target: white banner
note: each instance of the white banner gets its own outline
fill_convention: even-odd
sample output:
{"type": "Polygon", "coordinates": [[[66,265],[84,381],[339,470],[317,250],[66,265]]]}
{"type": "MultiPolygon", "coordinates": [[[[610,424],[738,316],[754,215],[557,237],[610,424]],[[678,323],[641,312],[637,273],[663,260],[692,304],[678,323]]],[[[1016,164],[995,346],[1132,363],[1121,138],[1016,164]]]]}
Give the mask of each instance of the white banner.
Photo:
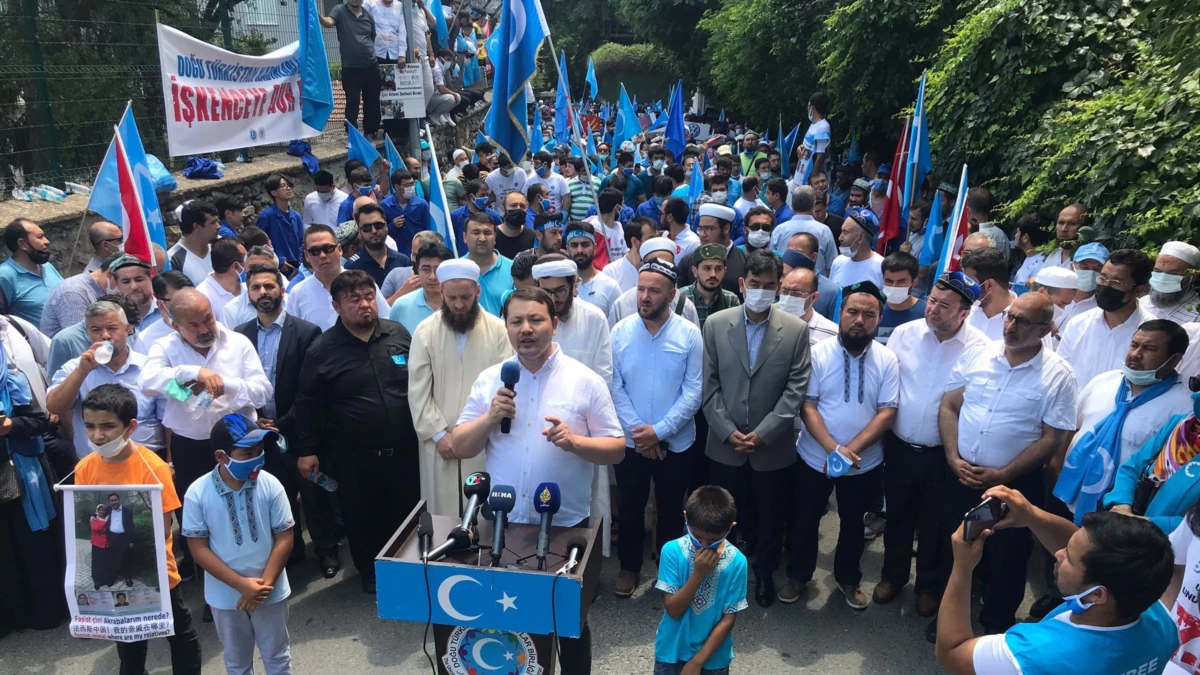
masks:
{"type": "Polygon", "coordinates": [[[159,23],[158,36],[169,152],[170,156],[184,156],[288,141],[314,136],[322,132],[303,123],[300,106],[300,85],[299,42],[294,42],[264,56],[246,56],[227,51],[159,23]]]}
{"type": "Polygon", "coordinates": [[[407,64],[403,69],[393,64],[381,66],[382,87],[380,97],[382,119],[419,118],[425,117],[426,111],[422,69],[418,64],[407,64]]]}
{"type": "Polygon", "coordinates": [[[173,635],[173,617],[170,599],[160,485],[87,486],[62,486],[65,538],[67,558],[65,589],[71,615],[70,632],[73,637],[132,642],[173,635]]]}

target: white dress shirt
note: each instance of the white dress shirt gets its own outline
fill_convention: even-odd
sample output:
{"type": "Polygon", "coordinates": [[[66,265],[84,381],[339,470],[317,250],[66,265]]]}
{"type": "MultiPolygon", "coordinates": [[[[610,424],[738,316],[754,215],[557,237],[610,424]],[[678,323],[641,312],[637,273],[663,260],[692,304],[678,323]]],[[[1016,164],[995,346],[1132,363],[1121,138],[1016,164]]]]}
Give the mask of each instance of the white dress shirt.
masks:
{"type": "MultiPolygon", "coordinates": [[[[289,294],[287,309],[288,313],[317,325],[323,331],[327,330],[337,323],[338,315],[334,309],[332,296],[317,276],[313,275],[296,284],[289,294]]],[[[376,287],[377,312],[380,316],[387,317],[390,311],[390,306],[380,290],[376,287]]]]}
{"type": "Polygon", "coordinates": [[[1097,307],[1095,296],[1093,295],[1081,301],[1073,301],[1063,308],[1063,312],[1058,318],[1056,322],[1060,330],[1073,318],[1081,314],[1097,307]]]}
{"type": "Polygon", "coordinates": [[[609,323],[604,314],[596,307],[576,298],[571,307],[569,319],[560,318],[554,341],[566,355],[583,364],[602,378],[606,385],[611,384],[613,365],[609,323]]]}
{"type": "Polygon", "coordinates": [[[622,290],[615,280],[601,273],[596,273],[590,281],[579,283],[577,299],[588,303],[600,309],[606,318],[612,305],[621,295],[622,290]]]}
{"type": "Polygon", "coordinates": [[[240,294],[234,295],[221,286],[211,273],[195,288],[209,299],[212,312],[215,317],[221,317],[224,307],[234,299],[248,297],[244,283],[240,285],[240,294]]]}
{"type": "Polygon", "coordinates": [[[1008,465],[1030,445],[1043,436],[1043,423],[1060,430],[1074,430],[1077,393],[1075,378],[1070,367],[1062,357],[1044,348],[1032,359],[1014,368],[1007,359],[1003,341],[995,341],[965,351],[953,368],[945,387],[945,392],[964,387],[963,403],[959,415],[958,443],[960,457],[975,466],[1000,469],[1008,465]]]}
{"type": "Polygon", "coordinates": [[[702,402],[702,376],[703,344],[700,330],[679,316],[670,314],[656,335],[651,335],[641,316],[631,316],[621,321],[612,331],[613,374],[612,389],[614,403],[626,435],[626,447],[635,447],[632,437],[632,428],[648,424],[652,426],[661,443],[665,443],[669,451],[679,453],[691,447],[697,438],[694,417],[702,402]]]}
{"type": "Polygon", "coordinates": [[[616,260],[612,261],[602,270],[602,274],[611,278],[618,284],[621,294],[632,289],[636,289],[639,272],[628,259],[623,256],[616,260]]]}
{"type": "MultiPolygon", "coordinates": [[[[628,316],[637,314],[637,294],[636,287],[622,293],[612,305],[608,314],[608,319],[610,326],[614,326],[621,320],[628,316]]],[[[690,299],[685,297],[682,316],[699,328],[700,324],[699,317],[694,304],[690,299]]],[[[671,304],[674,313],[677,300],[671,304]]]]}
{"type": "Polygon", "coordinates": [[[829,278],[841,288],[845,288],[856,283],[864,281],[870,281],[880,288],[883,288],[882,257],[878,253],[872,252],[871,257],[863,261],[855,261],[844,255],[839,255],[833,262],[829,278]]]}
{"type": "Polygon", "coordinates": [[[111,533],[123,534],[124,532],[123,506],[110,510],[109,529],[111,533]]]}
{"type": "Polygon", "coordinates": [[[1101,373],[1120,368],[1124,363],[1132,337],[1142,323],[1155,319],[1154,315],[1137,306],[1126,321],[1114,328],[1109,327],[1101,309],[1097,308],[1076,316],[1060,330],[1060,338],[1057,353],[1072,366],[1079,388],[1086,387],[1091,380],[1101,373]]]}
{"type": "MultiPolygon", "coordinates": [[[[369,8],[374,21],[376,34],[374,45],[376,58],[393,61],[406,55],[407,48],[407,29],[404,19],[402,2],[395,0],[389,3],[379,0],[369,0],[365,3],[369,8]]],[[[421,12],[420,8],[414,7],[413,13],[421,12]]],[[[418,41],[423,47],[423,40],[418,41]]]]}
{"type": "Polygon", "coordinates": [[[748,200],[743,197],[739,197],[735,202],[733,206],[744,218],[750,210],[761,204],[756,200],[748,200]]]}
{"type": "Polygon", "coordinates": [[[944,390],[935,384],[948,381],[953,368],[964,351],[986,345],[990,340],[977,329],[965,323],[954,336],[940,342],[924,319],[906,323],[895,328],[887,344],[897,356],[899,363],[900,382],[898,411],[892,432],[903,441],[915,445],[934,447],[942,445],[938,428],[938,411],[944,390]]]}
{"type": "Polygon", "coordinates": [[[131,349],[137,351],[148,354],[152,345],[161,339],[177,333],[177,331],[164,320],[159,320],[140,330],[137,335],[137,345],[131,345],[131,349]]]}
{"type": "MultiPolygon", "coordinates": [[[[855,357],[845,350],[839,340],[823,340],[811,348],[810,355],[812,368],[805,401],[817,403],[817,411],[835,442],[844,445],[861,433],[881,409],[898,407],[899,373],[896,355],[887,347],[872,341],[861,355],[855,357]]],[[[802,433],[797,442],[797,451],[805,464],[817,471],[825,471],[828,453],[809,433],[802,433]]],[[[882,444],[878,440],[860,453],[860,466],[849,471],[846,475],[857,475],[874,469],[883,462],[882,444]]]]}
{"type": "MultiPolygon", "coordinates": [[[[166,402],[164,396],[147,396],[139,387],[139,381],[148,357],[144,354],[131,350],[125,364],[115,373],[106,363],[85,375],[72,410],[73,442],[77,456],[81,459],[91,452],[82,414],[82,400],[96,387],[106,384],[118,384],[133,392],[138,406],[137,419],[139,424],[130,439],[158,453],[166,449],[162,423],[166,402]]],[[[50,391],[56,388],[79,367],[81,357],[76,357],[67,362],[54,374],[50,391]]]]}
{"type": "Polygon", "coordinates": [[[149,396],[165,395],[172,378],[182,385],[196,379],[200,370],[205,368],[222,376],[225,390],[223,395],[215,399],[204,414],[198,420],[191,417],[186,403],[167,396],[163,424],[174,433],[193,440],[207,440],[212,427],[221,416],[234,412],[241,412],[253,420],[257,419],[256,409],[264,406],[273,398],[273,387],[264,372],[255,347],[247,338],[218,324],[216,341],[206,355],[200,354],[176,333],[154,343],[149,350],[149,357],[143,368],[139,383],[143,393],[149,396]]]}
{"type": "MultiPolygon", "coordinates": [[[[486,469],[495,485],[510,485],[516,487],[516,504],[509,516],[509,522],[531,524],[541,520],[534,507],[536,486],[542,482],[553,482],[560,486],[562,501],[554,522],[562,526],[572,526],[589,517],[594,464],[577,455],[565,452],[548,441],[542,432],[551,426],[544,418],[551,416],[561,419],[575,434],[590,437],[624,437],[607,384],[588,368],[557,349],[537,373],[531,373],[522,365],[515,413],[509,434],[502,434],[497,426],[489,433],[485,448],[486,469]]],[[[501,363],[484,370],[474,383],[456,425],[461,425],[486,415],[496,391],[500,388],[501,363]]]]}
{"type": "MultiPolygon", "coordinates": [[[[1186,377],[1180,377],[1173,387],[1162,395],[1131,410],[1126,416],[1121,431],[1119,464],[1123,464],[1149,440],[1159,432],[1166,421],[1173,415],[1185,414],[1193,412],[1193,404],[1186,377]]],[[[1087,432],[1093,431],[1096,425],[1116,409],[1116,394],[1124,377],[1121,370],[1113,370],[1098,375],[1080,392],[1077,407],[1077,429],[1070,444],[1072,449],[1087,432]]],[[[1128,392],[1125,401],[1129,400],[1128,392]]]]}
{"type": "Polygon", "coordinates": [[[327,200],[321,200],[321,194],[314,190],[305,197],[302,213],[302,221],[306,228],[314,224],[323,224],[334,228],[338,226],[338,215],[341,204],[349,196],[344,192],[335,189],[331,192],[333,196],[327,200]]]}

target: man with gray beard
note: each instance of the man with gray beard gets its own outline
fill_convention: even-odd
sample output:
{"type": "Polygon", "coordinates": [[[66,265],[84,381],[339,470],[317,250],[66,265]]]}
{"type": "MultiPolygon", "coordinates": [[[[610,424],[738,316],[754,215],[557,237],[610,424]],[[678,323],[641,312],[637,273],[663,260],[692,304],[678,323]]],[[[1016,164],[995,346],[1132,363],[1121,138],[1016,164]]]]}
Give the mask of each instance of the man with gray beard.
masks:
{"type": "Polygon", "coordinates": [[[1163,245],[1156,259],[1150,281],[1150,293],[1139,300],[1142,308],[1159,318],[1173,321],[1179,324],[1194,322],[1200,317],[1200,297],[1193,283],[1194,270],[1200,265],[1200,248],[1184,242],[1172,241],[1163,245]]]}
{"type": "Polygon", "coordinates": [[[464,475],[484,470],[484,457],[456,460],[450,433],[465,404],[473,383],[485,369],[510,357],[512,349],[503,320],[480,309],[479,266],[468,258],[441,261],[436,270],[442,296],[441,309],[421,322],[414,331],[409,356],[409,405],[420,446],[421,497],[427,500],[430,513],[458,517],[462,511],[461,486],[464,475]]]}

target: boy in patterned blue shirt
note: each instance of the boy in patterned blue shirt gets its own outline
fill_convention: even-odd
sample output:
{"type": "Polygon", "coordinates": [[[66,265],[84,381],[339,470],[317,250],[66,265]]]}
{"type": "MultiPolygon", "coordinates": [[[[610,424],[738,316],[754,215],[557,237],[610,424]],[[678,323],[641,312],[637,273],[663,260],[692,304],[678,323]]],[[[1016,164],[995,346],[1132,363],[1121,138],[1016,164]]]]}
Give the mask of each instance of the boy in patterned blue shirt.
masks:
{"type": "Polygon", "coordinates": [[[735,522],[736,509],[734,499],[726,489],[711,485],[698,488],[689,496],[685,506],[687,535],[667,543],[661,552],[657,588],[665,593],[665,614],[658,626],[655,643],[655,675],[727,675],[733,656],[732,631],[737,613],[747,608],[748,565],[745,556],[725,539],[735,522]]]}

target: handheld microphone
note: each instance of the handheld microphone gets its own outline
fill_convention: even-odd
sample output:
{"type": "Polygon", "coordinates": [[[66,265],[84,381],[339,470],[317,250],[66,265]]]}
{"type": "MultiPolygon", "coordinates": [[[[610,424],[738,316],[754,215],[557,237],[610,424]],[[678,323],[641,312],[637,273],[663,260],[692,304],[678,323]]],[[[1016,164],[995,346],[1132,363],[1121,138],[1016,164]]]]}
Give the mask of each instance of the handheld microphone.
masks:
{"type": "MultiPolygon", "coordinates": [[[[502,365],[501,372],[501,379],[503,387],[515,392],[515,387],[520,378],[520,367],[516,361],[507,361],[502,365]]],[[[512,420],[508,417],[501,420],[501,433],[506,434],[510,433],[512,420]]]]}
{"type": "Polygon", "coordinates": [[[420,514],[417,531],[422,559],[427,560],[432,543],[433,532],[432,517],[427,510],[420,514]]]}
{"type": "Polygon", "coordinates": [[[507,485],[497,485],[492,489],[486,506],[491,510],[494,516],[494,528],[493,541],[491,549],[491,555],[493,566],[498,567],[504,547],[504,540],[508,514],[512,511],[515,505],[515,487],[507,485]]]}
{"type": "Polygon", "coordinates": [[[538,485],[535,493],[534,506],[536,511],[541,514],[536,554],[539,571],[545,570],[546,556],[548,551],[550,530],[554,514],[558,511],[561,505],[561,497],[559,487],[556,483],[544,482],[538,485]]]}
{"type": "Polygon", "coordinates": [[[587,547],[586,540],[581,537],[576,536],[569,540],[567,550],[567,562],[559,571],[560,574],[570,574],[578,565],[583,554],[587,547]]]}
{"type": "Polygon", "coordinates": [[[450,554],[467,548],[471,545],[472,537],[471,532],[481,499],[481,495],[487,495],[490,487],[490,476],[485,472],[477,472],[469,475],[464,481],[464,495],[469,498],[460,524],[453,529],[448,535],[447,540],[428,553],[428,559],[432,561],[440,560],[450,554]]]}

